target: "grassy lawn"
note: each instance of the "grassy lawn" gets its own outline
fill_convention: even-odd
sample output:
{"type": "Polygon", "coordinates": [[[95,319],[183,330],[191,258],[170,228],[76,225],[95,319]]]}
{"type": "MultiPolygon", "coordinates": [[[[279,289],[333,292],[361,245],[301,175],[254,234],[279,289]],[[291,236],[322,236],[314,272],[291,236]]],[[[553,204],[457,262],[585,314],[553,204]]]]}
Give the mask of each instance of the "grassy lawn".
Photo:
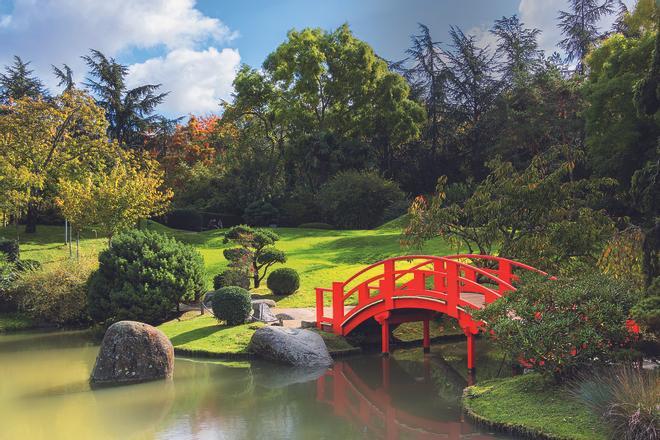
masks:
{"type": "Polygon", "coordinates": [[[510,378],[485,381],[467,389],[463,401],[464,407],[486,422],[505,425],[519,432],[526,432],[530,434],[541,433],[560,439],[590,440],[607,438],[601,421],[589,412],[587,408],[570,398],[561,387],[545,384],[538,374],[526,374],[510,378]]]}
{"type": "MultiPolygon", "coordinates": [[[[189,354],[194,354],[237,355],[248,354],[247,347],[252,336],[256,329],[264,325],[260,323],[245,324],[231,327],[219,325],[217,320],[208,314],[200,316],[195,312],[188,312],[180,318],[162,324],[158,327],[170,338],[174,347],[183,350],[189,354]]],[[[332,353],[339,353],[351,350],[355,348],[343,339],[335,335],[323,332],[319,332],[325,340],[328,350],[332,353]]]]}
{"type": "MultiPolygon", "coordinates": [[[[346,279],[362,267],[388,257],[410,253],[417,253],[412,250],[406,252],[399,244],[400,236],[400,226],[395,222],[374,230],[320,230],[289,228],[280,228],[276,230],[282,238],[276,245],[287,253],[288,261],[285,265],[278,265],[274,267],[292,267],[300,273],[301,285],[299,291],[285,298],[276,298],[279,307],[306,307],[315,305],[315,287],[330,287],[332,282],[346,279]]],[[[147,222],[147,228],[158,230],[195,246],[204,257],[207,271],[207,286],[211,288],[213,276],[225,268],[227,263],[222,254],[222,250],[228,246],[223,243],[223,229],[197,233],[173,230],[152,222],[147,222]]],[[[38,260],[44,264],[68,258],[69,250],[63,243],[63,227],[39,225],[37,234],[20,234],[22,258],[38,260]]],[[[95,258],[99,251],[107,247],[107,241],[89,234],[82,237],[80,244],[80,252],[83,258],[95,258]]],[[[456,252],[446,243],[438,238],[429,242],[422,252],[428,254],[442,255],[456,252]]],[[[0,228],[0,237],[16,237],[16,230],[13,226],[4,229],[0,228]]]]}
{"type": "Polygon", "coordinates": [[[0,332],[13,331],[17,331],[29,329],[34,327],[33,321],[27,317],[21,314],[17,313],[0,313],[0,332]]]}

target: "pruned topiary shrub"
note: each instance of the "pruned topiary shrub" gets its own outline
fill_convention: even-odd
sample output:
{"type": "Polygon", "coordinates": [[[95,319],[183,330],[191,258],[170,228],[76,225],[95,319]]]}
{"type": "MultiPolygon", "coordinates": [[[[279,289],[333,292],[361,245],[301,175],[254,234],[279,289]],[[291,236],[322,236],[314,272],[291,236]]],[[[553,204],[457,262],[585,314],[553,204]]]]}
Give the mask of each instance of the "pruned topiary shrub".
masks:
{"type": "Polygon", "coordinates": [[[245,289],[249,289],[250,283],[249,275],[246,271],[236,268],[230,268],[223,271],[215,276],[213,282],[214,289],[219,289],[225,287],[233,286],[237,286],[245,289]]]}
{"type": "Polygon", "coordinates": [[[134,230],[115,236],[110,247],[99,254],[99,269],[90,277],[89,294],[88,298],[90,315],[96,322],[109,323],[121,320],[135,320],[153,324],[160,323],[170,317],[180,302],[196,300],[204,290],[204,265],[201,255],[192,247],[167,236],[156,232],[134,230]]]}
{"type": "Polygon", "coordinates": [[[224,321],[230,326],[242,324],[249,316],[251,309],[251,298],[249,292],[245,289],[235,286],[231,286],[218,289],[213,296],[211,301],[213,313],[218,320],[224,321]]]}
{"type": "Polygon", "coordinates": [[[294,269],[288,268],[280,268],[275,270],[268,276],[267,283],[268,288],[276,295],[286,295],[294,293],[299,288],[300,280],[298,273],[294,269]]]}

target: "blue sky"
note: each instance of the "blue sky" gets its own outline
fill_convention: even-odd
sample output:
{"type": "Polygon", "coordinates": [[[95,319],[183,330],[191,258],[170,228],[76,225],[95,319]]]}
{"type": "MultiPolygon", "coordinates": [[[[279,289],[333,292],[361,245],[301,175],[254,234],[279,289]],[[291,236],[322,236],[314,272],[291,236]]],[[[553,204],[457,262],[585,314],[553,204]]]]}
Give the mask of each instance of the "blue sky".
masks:
{"type": "Polygon", "coordinates": [[[567,0],[328,0],[324,1],[282,0],[245,0],[241,1],[185,0],[0,0],[0,65],[7,65],[14,53],[31,62],[34,69],[50,88],[55,89],[56,83],[50,72],[50,65],[66,63],[72,67],[77,80],[84,79],[85,67],[80,57],[91,48],[99,49],[130,67],[130,84],[159,83],[171,93],[159,111],[171,116],[217,112],[220,99],[230,99],[236,69],[244,62],[256,68],[286,37],[286,32],[292,28],[317,27],[333,29],[347,21],[357,37],[367,41],[381,57],[392,60],[403,59],[411,35],[417,31],[417,22],[429,25],[435,40],[446,41],[449,25],[457,25],[467,33],[475,35],[480,43],[494,45],[488,30],[494,20],[517,13],[526,25],[541,29],[540,46],[551,52],[561,37],[555,25],[558,10],[567,8],[567,0]]]}

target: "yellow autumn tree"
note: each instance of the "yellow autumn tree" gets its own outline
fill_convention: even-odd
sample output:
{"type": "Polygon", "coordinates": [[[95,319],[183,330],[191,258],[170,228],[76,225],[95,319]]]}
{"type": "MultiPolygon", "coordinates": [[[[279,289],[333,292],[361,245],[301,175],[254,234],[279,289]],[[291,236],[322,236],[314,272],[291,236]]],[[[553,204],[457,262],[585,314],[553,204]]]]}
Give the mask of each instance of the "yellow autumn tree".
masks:
{"type": "Polygon", "coordinates": [[[134,227],[140,220],[164,213],[172,197],[172,190],[162,189],[163,181],[163,173],[156,161],[144,155],[125,152],[115,162],[102,171],[91,174],[79,180],[63,179],[59,182],[56,203],[77,232],[92,229],[111,239],[115,234],[134,227]]]}
{"type": "Polygon", "coordinates": [[[14,215],[27,213],[26,232],[34,232],[36,228],[36,214],[41,207],[52,203],[57,182],[63,179],[75,180],[88,173],[96,170],[111,157],[116,155],[115,146],[108,142],[106,134],[107,124],[104,110],[96,104],[92,97],[80,90],[73,89],[48,100],[25,97],[11,102],[0,110],[0,192],[3,202],[2,208],[14,215]]]}

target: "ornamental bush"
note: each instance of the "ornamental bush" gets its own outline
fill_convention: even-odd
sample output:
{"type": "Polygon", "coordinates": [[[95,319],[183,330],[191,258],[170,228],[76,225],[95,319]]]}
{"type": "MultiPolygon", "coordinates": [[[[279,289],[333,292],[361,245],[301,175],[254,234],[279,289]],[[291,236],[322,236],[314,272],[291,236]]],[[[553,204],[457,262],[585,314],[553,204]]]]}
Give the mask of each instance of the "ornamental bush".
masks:
{"type": "Polygon", "coordinates": [[[33,321],[61,326],[83,325],[89,323],[90,319],[88,311],[88,298],[87,291],[89,276],[94,271],[95,261],[87,259],[78,262],[72,261],[67,261],[50,264],[45,269],[35,270],[27,270],[19,273],[12,291],[13,296],[17,299],[19,310],[26,313],[33,321]]]}
{"type": "Polygon", "coordinates": [[[8,261],[12,263],[19,261],[20,256],[20,252],[19,245],[18,241],[11,239],[0,238],[0,252],[6,255],[8,261]]]}
{"type": "Polygon", "coordinates": [[[630,347],[634,337],[626,326],[631,309],[638,295],[626,280],[613,278],[595,272],[574,276],[566,275],[555,281],[538,275],[525,277],[517,291],[509,293],[501,299],[490,304],[480,311],[473,312],[474,316],[484,321],[486,331],[492,335],[494,343],[516,360],[522,360],[532,369],[558,382],[582,369],[587,369],[599,365],[605,365],[633,356],[630,347]]]}
{"type": "Polygon", "coordinates": [[[244,270],[236,268],[230,268],[224,271],[223,271],[215,276],[213,282],[214,289],[219,289],[223,287],[236,286],[240,287],[244,289],[249,289],[250,285],[250,281],[249,274],[244,270]]]}
{"type": "Polygon", "coordinates": [[[267,287],[276,295],[286,295],[294,293],[299,288],[300,280],[298,272],[291,268],[279,268],[270,273],[267,279],[267,287]]]}
{"type": "Polygon", "coordinates": [[[387,209],[393,205],[401,203],[405,198],[403,193],[395,182],[383,178],[374,172],[360,172],[351,170],[338,173],[323,186],[318,196],[318,204],[323,210],[325,215],[333,224],[346,229],[370,229],[382,224],[387,209]]]}
{"type": "Polygon", "coordinates": [[[251,309],[251,298],[249,292],[245,289],[235,286],[219,288],[212,297],[212,309],[215,316],[219,321],[224,321],[230,326],[242,324],[249,316],[251,309]]]}
{"type": "Polygon", "coordinates": [[[110,247],[99,254],[99,268],[90,278],[88,299],[90,316],[97,322],[109,323],[121,320],[135,320],[153,324],[162,322],[170,316],[181,301],[191,301],[197,299],[205,290],[203,261],[201,255],[192,247],[157,232],[133,230],[114,237],[110,247]]]}

